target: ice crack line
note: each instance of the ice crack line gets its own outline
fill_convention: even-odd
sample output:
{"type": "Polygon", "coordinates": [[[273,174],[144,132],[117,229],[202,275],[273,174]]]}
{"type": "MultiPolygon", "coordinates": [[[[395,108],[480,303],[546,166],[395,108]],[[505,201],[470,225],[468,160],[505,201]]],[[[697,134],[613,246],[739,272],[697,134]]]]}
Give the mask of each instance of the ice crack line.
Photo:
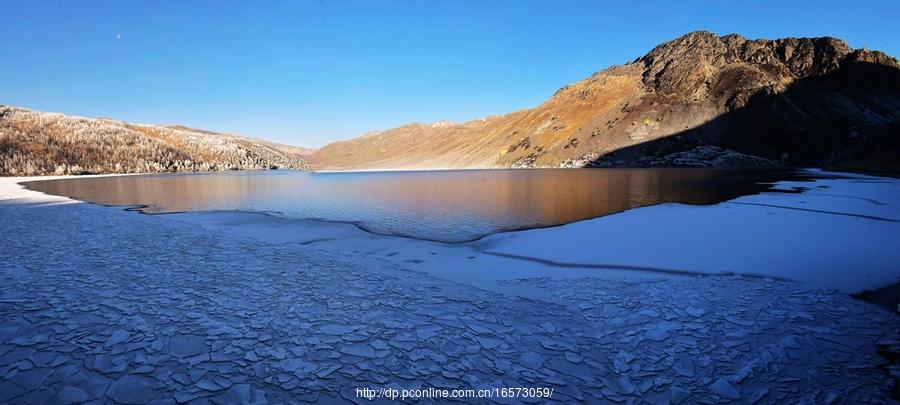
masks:
{"type": "Polygon", "coordinates": [[[485,251],[480,252],[484,254],[513,259],[520,260],[530,261],[556,267],[571,268],[597,269],[602,270],[624,270],[688,276],[716,276],[739,275],[747,277],[760,278],[768,278],[783,281],[793,281],[793,280],[776,276],[729,272],[703,272],[686,270],[670,269],[647,266],[643,266],[620,264],[571,263],[555,261],[543,258],[497,252],[485,251]]]}
{"type": "Polygon", "coordinates": [[[813,209],[778,205],[746,202],[731,202],[731,204],[750,205],[785,209],[818,213],[861,218],[889,222],[900,222],[900,220],[876,216],[861,214],[857,214],[841,212],[822,210],[813,209]]]}

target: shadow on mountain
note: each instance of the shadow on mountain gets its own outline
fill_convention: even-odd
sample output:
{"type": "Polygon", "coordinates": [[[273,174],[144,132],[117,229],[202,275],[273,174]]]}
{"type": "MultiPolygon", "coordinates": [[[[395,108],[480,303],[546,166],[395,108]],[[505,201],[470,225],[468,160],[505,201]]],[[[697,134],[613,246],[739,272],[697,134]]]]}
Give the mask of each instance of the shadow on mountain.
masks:
{"type": "Polygon", "coordinates": [[[794,81],[785,91],[778,93],[763,88],[750,96],[746,103],[702,125],[665,137],[613,151],[589,163],[589,167],[731,166],[736,167],[775,165],[784,166],[812,166],[899,173],[900,169],[900,69],[882,64],[863,62],[844,62],[840,68],[827,74],[794,81]],[[720,147],[738,152],[723,151],[720,147]]]}

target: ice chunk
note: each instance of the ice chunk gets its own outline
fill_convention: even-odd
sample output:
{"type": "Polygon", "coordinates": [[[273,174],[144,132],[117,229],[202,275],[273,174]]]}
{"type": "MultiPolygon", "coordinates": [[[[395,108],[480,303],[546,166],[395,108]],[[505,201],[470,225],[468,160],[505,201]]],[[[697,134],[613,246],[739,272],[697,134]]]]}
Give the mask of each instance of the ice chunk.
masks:
{"type": "Polygon", "coordinates": [[[339,351],[345,354],[369,358],[373,358],[377,357],[374,349],[370,345],[363,343],[359,343],[341,347],[339,351]]]}
{"type": "Polygon", "coordinates": [[[207,348],[204,342],[204,338],[202,336],[192,335],[177,335],[171,337],[169,343],[169,353],[174,356],[181,358],[193,357],[207,352],[207,348]]]}
{"type": "Polygon", "coordinates": [[[104,346],[105,348],[109,348],[117,344],[121,343],[125,341],[130,337],[130,333],[128,331],[121,329],[114,331],[106,342],[104,346]]]}
{"type": "Polygon", "coordinates": [[[117,380],[111,384],[106,394],[110,398],[118,403],[127,404],[141,404],[149,402],[154,396],[154,391],[149,380],[145,378],[131,375],[127,375],[117,380]]]}
{"type": "Polygon", "coordinates": [[[520,355],[520,363],[529,368],[534,369],[539,369],[543,363],[543,359],[541,355],[537,353],[528,351],[520,355]]]}
{"type": "Polygon", "coordinates": [[[741,398],[740,392],[731,384],[725,379],[720,377],[710,386],[710,390],[714,393],[724,398],[736,400],[741,398]]]}
{"type": "Polygon", "coordinates": [[[682,352],[677,358],[676,362],[673,366],[674,371],[681,376],[690,377],[694,377],[694,363],[692,357],[686,352],[682,352]]]}

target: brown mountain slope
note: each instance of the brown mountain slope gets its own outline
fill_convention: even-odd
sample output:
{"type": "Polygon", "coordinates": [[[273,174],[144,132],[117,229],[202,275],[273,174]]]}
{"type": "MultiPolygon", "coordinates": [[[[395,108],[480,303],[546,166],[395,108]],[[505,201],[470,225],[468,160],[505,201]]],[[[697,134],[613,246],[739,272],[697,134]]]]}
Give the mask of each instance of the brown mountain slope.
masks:
{"type": "MultiPolygon", "coordinates": [[[[317,150],[314,148],[308,148],[284,144],[273,142],[260,138],[253,137],[248,139],[253,142],[272,147],[276,149],[302,157],[310,155],[317,150]]],[[[239,135],[228,133],[224,133],[224,134],[211,131],[187,127],[185,126],[175,124],[177,125],[168,125],[165,127],[173,129],[207,134],[233,136],[243,138],[239,135]]]]}
{"type": "Polygon", "coordinates": [[[623,66],[614,66],[561,89],[539,107],[457,125],[412,124],[325,146],[308,158],[314,168],[329,170],[405,168],[546,167],[611,166],[750,166],[784,164],[831,164],[861,158],[881,144],[896,139],[896,125],[900,120],[900,70],[896,59],[876,51],[850,49],[845,42],[834,38],[790,38],[775,40],[749,40],[737,35],[718,36],[707,32],[694,32],[656,47],[646,55],[623,66]]]}
{"type": "Polygon", "coordinates": [[[132,124],[120,121],[77,117],[0,105],[0,175],[37,175],[56,174],[170,172],[288,168],[308,170],[308,166],[302,158],[270,144],[237,136],[179,127],[132,124]]]}
{"type": "Polygon", "coordinates": [[[272,142],[257,138],[253,138],[252,140],[275,148],[284,152],[288,153],[304,158],[316,152],[316,148],[309,148],[283,144],[277,143],[272,142]]]}

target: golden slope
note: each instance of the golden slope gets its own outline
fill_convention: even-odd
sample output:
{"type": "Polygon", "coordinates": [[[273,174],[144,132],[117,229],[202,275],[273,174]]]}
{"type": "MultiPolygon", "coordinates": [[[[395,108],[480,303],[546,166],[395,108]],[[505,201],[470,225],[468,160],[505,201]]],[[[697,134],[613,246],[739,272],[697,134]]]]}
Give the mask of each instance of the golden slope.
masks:
{"type": "MultiPolygon", "coordinates": [[[[373,132],[354,139],[328,144],[308,158],[315,170],[528,167],[581,167],[613,152],[633,150],[632,146],[653,144],[672,135],[688,133],[679,148],[692,148],[709,144],[763,153],[770,162],[782,156],[795,156],[804,133],[816,133],[851,122],[858,127],[861,120],[873,124],[865,131],[878,132],[894,119],[889,111],[876,117],[868,113],[872,98],[854,96],[860,65],[877,65],[886,69],[884,77],[892,76],[898,61],[879,52],[851,49],[843,41],[832,38],[790,38],[775,40],[749,40],[737,35],[718,36],[707,32],[695,32],[660,45],[646,55],[624,66],[614,66],[563,88],[538,107],[456,125],[411,124],[384,131],[373,132]],[[780,102],[806,106],[793,117],[775,116],[774,128],[734,131],[774,114],[768,108],[780,102]],[[757,96],[770,104],[752,110],[762,116],[730,114],[724,125],[708,125],[712,120],[743,108],[757,96]],[[832,101],[846,107],[823,114],[814,102],[820,96],[836,93],[832,101]],[[785,127],[791,128],[779,138],[757,139],[758,132],[779,132],[785,127]],[[808,82],[797,91],[778,98],[800,79],[808,82]],[[830,82],[810,78],[833,76],[830,82]]],[[[835,133],[829,144],[835,149],[847,147],[846,133],[835,133]]],[[[879,95],[878,103],[892,105],[898,94],[879,95]]],[[[801,161],[787,163],[802,164],[830,155],[825,151],[801,161]]],[[[669,146],[652,151],[656,154],[676,152],[669,146]]]]}

